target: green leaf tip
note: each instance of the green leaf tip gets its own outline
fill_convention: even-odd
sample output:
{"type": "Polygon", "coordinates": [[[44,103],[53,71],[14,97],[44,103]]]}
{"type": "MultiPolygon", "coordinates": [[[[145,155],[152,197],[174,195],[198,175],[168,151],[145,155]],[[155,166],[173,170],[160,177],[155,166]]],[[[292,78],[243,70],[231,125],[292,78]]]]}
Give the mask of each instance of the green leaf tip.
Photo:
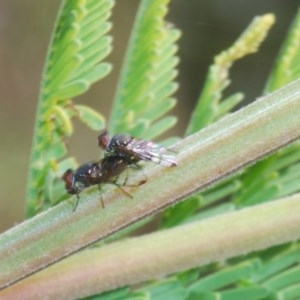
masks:
{"type": "Polygon", "coordinates": [[[214,64],[210,66],[205,82],[205,84],[186,131],[186,135],[196,132],[220,118],[241,101],[243,97],[241,93],[237,93],[233,96],[227,99],[222,101],[223,93],[224,90],[230,83],[229,75],[230,69],[235,61],[245,56],[256,52],[258,48],[265,38],[272,25],[274,24],[275,18],[273,14],[267,14],[260,17],[255,17],[249,26],[230,48],[222,52],[214,58],[214,64]]]}
{"type": "MultiPolygon", "coordinates": [[[[66,112],[67,111],[60,106],[56,105],[54,105],[53,108],[53,113],[55,116],[57,120],[57,124],[58,123],[56,127],[59,127],[61,131],[62,130],[64,135],[67,136],[67,137],[72,135],[73,131],[73,125],[71,121],[70,115],[66,112]]],[[[52,157],[61,157],[63,156],[58,156],[56,155],[52,157]]]]}
{"type": "Polygon", "coordinates": [[[300,76],[300,26],[300,10],[299,8],[297,14],[293,22],[290,27],[289,31],[280,51],[276,60],[276,63],[271,73],[265,88],[265,93],[271,92],[296,79],[300,76]]]}
{"type": "Polygon", "coordinates": [[[89,107],[82,105],[74,105],[74,107],[77,112],[79,119],[90,128],[93,130],[98,131],[104,129],[105,125],[105,120],[103,116],[93,109],[89,107]]]}
{"type": "Polygon", "coordinates": [[[270,29],[273,25],[275,21],[275,16],[272,14],[267,14],[263,16],[255,17],[254,19],[245,31],[232,46],[228,50],[223,52],[215,58],[215,63],[220,66],[223,66],[227,68],[235,61],[249,54],[254,53],[257,51],[262,42],[265,38],[270,29]]]}

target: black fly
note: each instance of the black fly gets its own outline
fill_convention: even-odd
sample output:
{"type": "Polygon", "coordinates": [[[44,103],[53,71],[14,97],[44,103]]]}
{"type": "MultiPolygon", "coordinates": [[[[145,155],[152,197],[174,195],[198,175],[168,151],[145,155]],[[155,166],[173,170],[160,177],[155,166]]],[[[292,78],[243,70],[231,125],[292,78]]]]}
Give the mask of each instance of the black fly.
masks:
{"type": "MultiPolygon", "coordinates": [[[[75,205],[74,210],[75,211],[78,205],[79,201],[79,195],[82,190],[90,186],[94,185],[98,185],[100,189],[100,184],[105,183],[110,183],[115,185],[121,189],[127,196],[131,197],[131,195],[121,188],[122,185],[126,186],[127,176],[122,184],[117,182],[118,177],[124,170],[128,168],[129,164],[124,158],[118,157],[107,157],[97,162],[89,162],[82,165],[75,170],[70,169],[66,170],[62,177],[62,178],[65,183],[65,188],[69,194],[75,194],[77,197],[77,201],[75,205]]],[[[137,186],[142,184],[146,181],[142,181],[130,186],[137,186]]],[[[104,204],[101,198],[102,207],[104,207],[104,204]]]]}
{"type": "Polygon", "coordinates": [[[137,138],[135,138],[125,134],[118,134],[110,138],[108,133],[109,132],[105,131],[99,135],[97,141],[99,147],[105,151],[105,157],[118,157],[123,158],[129,162],[129,164],[136,164],[139,160],[150,161],[168,167],[173,167],[178,165],[177,161],[175,160],[174,156],[167,153],[167,149],[152,142],[137,138]]]}
{"type": "MultiPolygon", "coordinates": [[[[86,163],[78,167],[75,171],[71,169],[66,170],[62,177],[62,178],[65,183],[65,187],[68,193],[77,196],[77,201],[74,208],[76,210],[79,200],[79,195],[83,189],[93,185],[98,185],[100,190],[100,185],[103,183],[110,183],[114,184],[130,197],[133,197],[120,187],[122,186],[139,186],[147,181],[143,180],[130,185],[127,184],[128,174],[125,176],[125,180],[122,184],[118,183],[118,179],[121,173],[127,170],[139,169],[138,163],[140,160],[149,161],[168,167],[173,167],[178,165],[178,164],[173,155],[168,154],[167,149],[152,142],[132,137],[125,134],[119,134],[110,138],[108,132],[105,131],[98,136],[98,146],[104,150],[104,158],[99,161],[94,161],[86,163]]],[[[102,208],[104,205],[101,197],[102,208]]]]}

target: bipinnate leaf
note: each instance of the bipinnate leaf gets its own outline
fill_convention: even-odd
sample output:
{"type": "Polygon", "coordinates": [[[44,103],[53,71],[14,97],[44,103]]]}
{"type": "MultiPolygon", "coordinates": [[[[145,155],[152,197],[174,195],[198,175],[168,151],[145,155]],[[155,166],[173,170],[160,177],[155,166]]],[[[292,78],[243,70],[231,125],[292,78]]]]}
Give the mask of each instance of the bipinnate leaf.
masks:
{"type": "MultiPolygon", "coordinates": [[[[30,167],[27,191],[27,217],[32,216],[43,209],[43,205],[54,201],[46,191],[52,190],[57,187],[47,186],[54,180],[45,180],[45,173],[50,179],[56,176],[55,167],[66,153],[56,152],[56,156],[50,157],[51,149],[58,143],[65,143],[67,138],[72,134],[73,130],[71,118],[76,115],[72,109],[72,99],[88,90],[93,83],[106,76],[111,71],[111,65],[102,61],[110,53],[112,38],[106,35],[112,26],[108,21],[114,4],[114,0],[80,0],[68,1],[64,0],[61,5],[60,10],[50,46],[44,72],[37,115],[30,167]]],[[[95,131],[104,127],[104,118],[92,110],[83,106],[79,106],[77,114],[82,121],[95,131]]]]}

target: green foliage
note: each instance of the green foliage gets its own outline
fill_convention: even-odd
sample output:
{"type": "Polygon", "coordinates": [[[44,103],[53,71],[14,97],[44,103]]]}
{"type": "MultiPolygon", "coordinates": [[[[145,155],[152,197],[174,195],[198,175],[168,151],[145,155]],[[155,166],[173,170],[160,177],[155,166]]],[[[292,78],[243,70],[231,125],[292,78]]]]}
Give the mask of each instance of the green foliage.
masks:
{"type": "Polygon", "coordinates": [[[178,58],[176,57],[177,47],[176,42],[180,36],[180,32],[165,22],[164,18],[167,12],[167,5],[170,0],[156,1],[142,0],[140,5],[130,40],[119,83],[110,121],[110,131],[115,132],[128,132],[135,136],[142,136],[149,139],[155,138],[173,126],[176,120],[173,116],[164,117],[167,112],[175,105],[176,101],[171,95],[177,90],[177,84],[173,81],[177,74],[175,68],[178,62],[178,58]]]}
{"type": "Polygon", "coordinates": [[[75,105],[70,98],[84,93],[93,83],[106,76],[111,71],[111,66],[101,61],[111,52],[111,37],[106,34],[112,26],[108,21],[114,2],[113,0],[78,0],[74,1],[63,1],[60,10],[46,62],[39,101],[32,152],[27,191],[27,217],[31,216],[50,205],[63,199],[63,187],[57,185],[57,179],[62,173],[66,163],[73,163],[69,167],[74,166],[74,160],[61,161],[67,154],[65,141],[73,132],[73,128],[71,118],[76,116],[89,127],[94,130],[99,130],[105,127],[105,121],[103,116],[91,108],[81,105],[75,105]]]}
{"type": "MultiPolygon", "coordinates": [[[[210,66],[203,90],[197,104],[187,129],[187,134],[193,133],[221,118],[232,110],[243,98],[243,94],[239,92],[233,94],[225,99],[223,99],[223,92],[230,83],[229,75],[230,69],[235,61],[249,54],[256,52],[263,41],[274,22],[274,15],[268,14],[261,17],[256,17],[248,27],[232,46],[215,57],[214,64],[210,66]]],[[[174,208],[169,209],[164,215],[162,227],[169,227],[168,222],[174,225],[178,222],[184,222],[190,215],[194,219],[200,217],[193,215],[199,208],[220,201],[226,197],[230,197],[235,192],[241,190],[241,181],[238,179],[216,187],[213,191],[209,191],[201,195],[195,195],[184,203],[180,203],[174,208]]]]}
{"type": "Polygon", "coordinates": [[[238,92],[222,100],[224,89],[230,84],[229,73],[230,69],[235,61],[255,52],[263,41],[274,22],[274,15],[268,14],[261,17],[256,17],[244,32],[232,46],[215,57],[214,64],[210,66],[203,90],[198,100],[198,103],[194,111],[187,129],[187,135],[191,134],[214,122],[232,110],[243,98],[243,94],[238,92]]]}
{"type": "MultiPolygon", "coordinates": [[[[260,203],[284,196],[291,195],[299,190],[298,177],[299,161],[300,157],[299,152],[299,143],[283,150],[250,168],[243,174],[210,190],[200,195],[195,195],[187,202],[179,204],[165,213],[162,225],[164,228],[170,221],[174,225],[183,222],[189,217],[194,220],[201,218],[203,212],[198,213],[198,216],[193,214],[200,206],[204,208],[208,205],[222,201],[223,198],[232,199],[232,205],[223,207],[220,211],[235,209],[241,207],[260,203]],[[192,211],[189,211],[191,206],[193,206],[192,211]]],[[[256,49],[272,23],[272,19],[269,14],[264,17],[258,18],[257,17],[237,42],[228,50],[222,53],[215,59],[216,63],[210,67],[204,90],[200,98],[195,112],[188,128],[188,132],[192,131],[192,128],[199,129],[218,118],[223,116],[217,112],[227,100],[220,101],[224,88],[229,85],[228,72],[230,67],[235,58],[240,58],[240,51],[236,54],[236,48],[242,48],[245,55],[248,53],[246,45],[250,42],[255,46],[249,47],[249,53],[256,49]],[[221,71],[221,66],[225,66],[229,67],[221,71]],[[225,74],[220,81],[220,74],[225,74]],[[216,68],[220,72],[213,72],[216,68]],[[245,37],[248,42],[244,42],[245,37]],[[223,62],[219,66],[218,62],[223,62]]],[[[284,46],[285,51],[281,51],[278,62],[285,61],[284,57],[288,56],[290,60],[295,60],[299,50],[299,45],[290,37],[295,35],[299,30],[298,15],[284,46]]],[[[276,79],[275,73],[279,76],[284,76],[275,69],[270,78],[276,79]]],[[[295,75],[298,68],[295,63],[291,72],[295,75]]],[[[214,211],[212,214],[206,211],[205,215],[214,215],[214,211]]],[[[299,71],[296,75],[300,75],[299,71]]]]}
{"type": "MultiPolygon", "coordinates": [[[[299,267],[298,263],[300,251],[299,245],[293,245],[289,247],[276,247],[270,250],[261,253],[245,261],[239,262],[234,265],[216,266],[214,272],[211,271],[193,282],[188,286],[188,290],[194,297],[201,296],[206,299],[278,299],[282,295],[286,294],[289,289],[294,288],[298,281],[297,276],[299,272],[299,267]]],[[[294,289],[294,299],[298,299],[300,295],[300,289],[294,289]]],[[[281,299],[290,299],[286,295],[281,299]]]]}
{"type": "MultiPolygon", "coordinates": [[[[290,195],[300,190],[298,182],[299,174],[300,158],[299,154],[300,146],[299,142],[286,149],[282,150],[263,161],[248,169],[241,178],[242,187],[235,196],[235,202],[240,206],[244,206],[251,205],[281,197],[281,196],[290,195]]],[[[300,32],[300,11],[299,11],[291,27],[286,40],[280,52],[274,69],[269,78],[265,91],[271,92],[294,80],[300,76],[299,61],[300,58],[299,53],[300,46],[298,37],[300,32]]]]}
{"type": "MultiPolygon", "coordinates": [[[[300,158],[299,143],[293,145],[280,151],[246,170],[243,174],[236,176],[231,180],[225,182],[213,189],[198,195],[194,195],[191,199],[168,210],[164,215],[162,227],[168,227],[213,216],[243,207],[273,200],[280,197],[290,195],[300,190],[299,183],[300,158]],[[224,198],[231,201],[223,204],[224,198]],[[200,207],[205,210],[197,211],[200,207]]],[[[188,287],[190,293],[189,297],[181,299],[265,299],[298,299],[300,295],[300,290],[297,279],[299,267],[299,243],[288,246],[274,248],[270,250],[263,251],[256,256],[240,258],[238,264],[234,261],[230,261],[224,266],[217,267],[214,272],[208,270],[212,267],[204,268],[204,275],[188,287]]],[[[228,72],[229,68],[222,70],[218,63],[222,60],[218,57],[226,57],[226,53],[235,53],[229,50],[217,57],[215,64],[210,67],[206,83],[188,128],[187,132],[190,133],[200,129],[222,116],[217,110],[221,110],[226,100],[221,101],[223,89],[229,85],[228,72]],[[221,74],[226,76],[220,78],[221,74]]],[[[298,37],[300,30],[300,11],[299,11],[278,57],[276,65],[270,76],[266,89],[267,92],[273,91],[295,79],[300,76],[299,61],[300,46],[298,37]]],[[[238,102],[238,98],[233,95],[232,105],[228,104],[229,109],[225,113],[229,112],[238,102]]],[[[250,36],[255,36],[251,31],[254,27],[249,26],[250,36]]],[[[231,59],[227,66],[231,67],[231,59]]],[[[263,38],[266,32],[261,32],[263,38]]],[[[257,18],[253,24],[259,20],[257,18]]]]}
{"type": "MultiPolygon", "coordinates": [[[[235,196],[235,201],[239,206],[244,206],[251,205],[278,198],[286,195],[290,195],[300,190],[298,182],[299,174],[300,158],[299,153],[300,147],[300,143],[296,143],[292,146],[282,150],[263,161],[248,169],[241,178],[242,187],[235,196]]],[[[298,13],[290,29],[286,39],[280,52],[274,69],[270,75],[265,91],[271,92],[294,80],[300,76],[299,62],[300,60],[299,52],[300,46],[298,37],[300,33],[300,10],[298,13]]]]}
{"type": "MultiPolygon", "coordinates": [[[[93,130],[99,131],[105,127],[105,120],[103,116],[91,108],[83,105],[74,104],[70,98],[82,94],[95,82],[106,76],[111,71],[111,66],[101,61],[111,52],[111,37],[106,34],[112,26],[108,21],[114,2],[110,0],[99,1],[89,0],[83,1],[63,2],[60,11],[44,72],[39,104],[28,184],[27,205],[27,216],[31,216],[43,209],[65,199],[64,190],[58,179],[64,172],[60,164],[67,165],[63,159],[67,153],[65,145],[66,138],[70,137],[73,132],[72,117],[76,117],[93,130]]],[[[178,87],[174,80],[177,74],[175,68],[178,62],[176,55],[177,48],[176,43],[180,35],[179,31],[163,21],[167,11],[167,1],[142,1],[127,54],[113,111],[113,116],[110,127],[112,131],[123,131],[131,133],[137,136],[144,136],[151,139],[163,133],[175,124],[176,118],[172,116],[165,116],[168,111],[173,108],[176,102],[172,95],[178,87]]],[[[75,161],[67,160],[70,168],[76,166],[75,161]]]]}
{"type": "Polygon", "coordinates": [[[265,93],[271,92],[294,80],[298,78],[300,74],[300,70],[299,66],[300,60],[300,55],[299,51],[300,45],[300,13],[299,10],[296,16],[287,35],[286,39],[278,56],[276,63],[272,72],[267,82],[265,89],[265,93]]]}
{"type": "MultiPolygon", "coordinates": [[[[105,120],[103,116],[87,106],[74,104],[70,99],[84,92],[95,82],[107,75],[111,69],[110,65],[101,61],[111,52],[111,38],[106,35],[111,26],[107,20],[110,16],[113,0],[70,1],[64,1],[61,8],[46,64],[42,86],[33,147],[32,160],[28,186],[28,206],[27,215],[31,216],[48,205],[54,204],[64,199],[63,186],[58,184],[58,176],[67,168],[76,164],[73,158],[62,159],[67,155],[65,141],[73,132],[72,119],[74,115],[94,131],[105,127],[105,120]]],[[[166,115],[174,106],[176,102],[172,95],[178,89],[174,80],[177,74],[176,67],[178,62],[176,43],[181,33],[164,21],[167,11],[168,0],[160,1],[143,0],[141,2],[128,47],[113,106],[109,127],[112,132],[126,132],[151,139],[160,135],[170,128],[176,121],[175,117],[166,115]]],[[[263,251],[247,257],[239,258],[224,263],[182,273],[140,288],[133,292],[126,288],[89,298],[105,300],[112,299],[245,299],[296,299],[300,297],[300,288],[296,280],[299,276],[299,243],[263,251]]],[[[161,228],[168,228],[188,222],[206,218],[244,207],[269,201],[299,191],[300,159],[299,143],[283,150],[234,177],[203,193],[194,195],[187,200],[166,211],[162,217],[161,228]]],[[[265,15],[254,20],[239,39],[227,50],[216,56],[214,63],[209,69],[205,85],[186,132],[190,134],[218,120],[231,111],[243,99],[243,93],[237,92],[224,99],[223,92],[230,83],[229,74],[232,64],[237,60],[256,51],[266,36],[274,20],[273,15],[265,15]]],[[[268,81],[266,91],[272,91],[300,76],[299,58],[300,11],[297,16],[278,58],[275,68],[268,81]]]]}
{"type": "Polygon", "coordinates": [[[200,269],[194,269],[160,281],[142,288],[133,293],[126,289],[122,289],[103,294],[91,299],[97,299],[101,300],[112,299],[132,299],[136,292],[143,292],[145,296],[137,299],[150,299],[154,300],[167,299],[191,300],[196,299],[230,300],[235,299],[263,300],[280,299],[298,299],[300,295],[298,280],[300,272],[299,263],[300,245],[292,245],[288,247],[284,246],[276,247],[270,250],[259,253],[244,261],[230,262],[223,264],[213,265],[200,269]]]}

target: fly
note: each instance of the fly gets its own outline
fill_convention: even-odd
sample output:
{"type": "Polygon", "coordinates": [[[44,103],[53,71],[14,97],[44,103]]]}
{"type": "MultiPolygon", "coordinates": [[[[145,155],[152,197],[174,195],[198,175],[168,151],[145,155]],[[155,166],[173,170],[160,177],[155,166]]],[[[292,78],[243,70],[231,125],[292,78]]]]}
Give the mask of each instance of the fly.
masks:
{"type": "MultiPolygon", "coordinates": [[[[65,183],[65,187],[68,193],[71,194],[76,195],[77,201],[75,205],[74,210],[75,211],[78,205],[79,201],[79,195],[81,191],[89,187],[94,185],[98,185],[100,190],[100,185],[103,183],[110,183],[115,185],[123,191],[128,197],[133,197],[125,191],[121,186],[138,186],[146,182],[146,180],[143,180],[131,185],[127,185],[128,175],[126,176],[124,181],[122,184],[118,183],[118,179],[121,173],[125,171],[129,166],[129,164],[127,160],[121,157],[106,157],[99,161],[94,161],[86,163],[78,167],[75,171],[71,169],[66,170],[62,177],[62,178],[65,183]]],[[[103,208],[104,206],[103,201],[101,196],[101,202],[103,208]]]]}
{"type": "Polygon", "coordinates": [[[168,167],[173,167],[178,165],[178,163],[175,159],[173,155],[168,154],[168,150],[160,145],[156,144],[151,141],[147,141],[142,139],[132,137],[126,134],[118,134],[110,138],[109,134],[106,130],[99,135],[97,140],[98,146],[104,150],[105,157],[119,157],[125,159],[130,164],[136,164],[139,160],[150,161],[168,167]]]}

